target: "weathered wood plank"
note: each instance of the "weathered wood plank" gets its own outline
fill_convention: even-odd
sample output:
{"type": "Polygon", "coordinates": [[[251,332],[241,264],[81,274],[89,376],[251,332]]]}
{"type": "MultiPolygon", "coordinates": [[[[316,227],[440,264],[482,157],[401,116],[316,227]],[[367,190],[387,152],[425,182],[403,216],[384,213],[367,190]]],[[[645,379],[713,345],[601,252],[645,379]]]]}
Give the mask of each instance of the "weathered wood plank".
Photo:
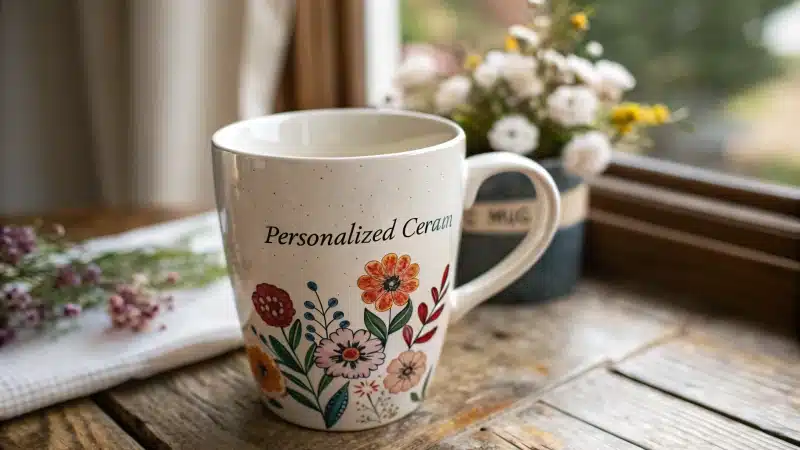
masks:
{"type": "Polygon", "coordinates": [[[729,416],[800,445],[800,359],[782,359],[767,355],[747,352],[707,339],[688,337],[659,346],[616,365],[615,370],[630,377],[729,416]]]}
{"type": "Polygon", "coordinates": [[[690,449],[695,450],[797,450],[797,447],[742,424],[602,369],[598,369],[547,393],[541,398],[546,404],[628,441],[650,450],[690,449]]]}
{"type": "Polygon", "coordinates": [[[303,430],[284,423],[262,408],[242,354],[233,354],[141,383],[133,383],[103,394],[97,399],[113,416],[130,428],[145,445],[161,448],[263,448],[268,444],[270,448],[285,450],[335,448],[353,450],[382,449],[423,449],[509,406],[518,399],[534,392],[560,378],[608,360],[619,358],[676,330],[678,324],[664,317],[654,317],[592,284],[586,284],[572,297],[538,307],[487,306],[474,312],[449,331],[448,341],[427,398],[421,408],[408,418],[378,429],[358,433],[334,434],[303,430]]]}
{"type": "Polygon", "coordinates": [[[465,450],[470,449],[493,450],[560,450],[564,449],[577,450],[636,450],[641,448],[540,403],[535,403],[529,407],[517,412],[502,415],[476,430],[447,439],[433,448],[441,450],[465,450]]]}
{"type": "Polygon", "coordinates": [[[84,399],[38,411],[0,424],[0,450],[22,450],[45,449],[56,450],[79,449],[114,449],[125,450],[142,448],[91,401],[84,399]]]}

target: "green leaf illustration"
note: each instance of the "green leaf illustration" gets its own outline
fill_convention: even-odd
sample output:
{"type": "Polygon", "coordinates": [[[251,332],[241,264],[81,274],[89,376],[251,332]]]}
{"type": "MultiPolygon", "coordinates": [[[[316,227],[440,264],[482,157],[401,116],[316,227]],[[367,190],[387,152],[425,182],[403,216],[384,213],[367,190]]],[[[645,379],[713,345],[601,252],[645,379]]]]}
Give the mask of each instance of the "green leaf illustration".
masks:
{"type": "Polygon", "coordinates": [[[409,320],[413,314],[413,307],[412,302],[413,301],[409,300],[405,307],[401,310],[399,314],[392,318],[391,322],[389,326],[388,333],[390,335],[403,328],[409,320]]]}
{"type": "Polygon", "coordinates": [[[288,372],[282,370],[282,374],[289,380],[295,384],[299,387],[300,387],[307,391],[313,395],[314,395],[314,393],[310,386],[307,385],[307,384],[297,377],[288,372]]]}
{"type": "Polygon", "coordinates": [[[301,324],[299,319],[296,319],[290,329],[289,336],[289,342],[292,349],[295,350],[297,349],[301,340],[302,331],[301,330],[301,324]]]}
{"type": "Polygon", "coordinates": [[[269,336],[270,343],[279,359],[282,364],[292,370],[299,373],[305,373],[302,368],[298,365],[292,353],[290,353],[282,343],[272,336],[269,336]]]}
{"type": "Polygon", "coordinates": [[[422,392],[422,396],[424,399],[427,393],[428,384],[429,382],[435,366],[431,366],[423,384],[421,394],[422,392]]]}
{"type": "Polygon", "coordinates": [[[410,395],[412,401],[414,402],[418,402],[420,401],[420,397],[419,396],[416,392],[412,392],[410,395]]]}
{"type": "Polygon", "coordinates": [[[323,415],[326,427],[327,428],[333,427],[341,417],[345,411],[349,402],[349,382],[347,382],[332,396],[325,407],[323,415]]]}
{"type": "Polygon", "coordinates": [[[315,359],[314,355],[317,345],[313,343],[310,346],[307,351],[304,359],[305,373],[308,373],[312,367],[315,359]]]}
{"type": "Polygon", "coordinates": [[[318,393],[321,394],[326,387],[333,381],[333,377],[329,376],[330,375],[325,374],[320,380],[318,387],[318,393]]]}
{"type": "Polygon", "coordinates": [[[269,399],[268,402],[268,404],[274,407],[279,409],[283,409],[283,407],[279,402],[274,399],[269,399]]]}
{"type": "Polygon", "coordinates": [[[385,346],[387,339],[387,329],[386,325],[378,316],[367,309],[364,309],[364,319],[365,325],[368,331],[373,335],[380,340],[383,345],[385,346]]]}
{"type": "Polygon", "coordinates": [[[319,408],[310,400],[302,394],[292,389],[287,388],[287,393],[294,399],[298,402],[307,407],[316,411],[319,411],[319,408]]]}

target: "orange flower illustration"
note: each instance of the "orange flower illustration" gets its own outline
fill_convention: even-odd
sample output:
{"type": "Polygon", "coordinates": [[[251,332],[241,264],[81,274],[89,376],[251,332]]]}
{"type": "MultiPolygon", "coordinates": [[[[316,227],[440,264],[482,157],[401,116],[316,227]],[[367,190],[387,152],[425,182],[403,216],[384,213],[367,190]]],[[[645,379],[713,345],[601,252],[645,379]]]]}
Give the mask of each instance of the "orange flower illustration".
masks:
{"type": "Polygon", "coordinates": [[[407,304],[410,294],[418,288],[419,284],[417,277],[421,269],[417,263],[411,263],[410,255],[403,255],[399,257],[392,252],[383,257],[381,261],[371,261],[365,265],[366,274],[358,278],[358,287],[364,291],[361,297],[364,303],[370,304],[374,303],[377,311],[387,311],[394,305],[402,307],[407,304]]]}
{"type": "Polygon", "coordinates": [[[246,351],[252,373],[263,393],[270,398],[276,398],[285,394],[285,386],[283,377],[277,365],[273,359],[259,348],[255,346],[247,346],[246,351]]]}

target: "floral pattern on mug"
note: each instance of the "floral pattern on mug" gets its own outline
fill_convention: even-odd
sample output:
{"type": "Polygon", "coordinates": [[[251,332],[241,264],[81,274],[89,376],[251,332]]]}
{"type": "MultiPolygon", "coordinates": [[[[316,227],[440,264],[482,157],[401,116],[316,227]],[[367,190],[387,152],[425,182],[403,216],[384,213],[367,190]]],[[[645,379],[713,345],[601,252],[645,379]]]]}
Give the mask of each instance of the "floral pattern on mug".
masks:
{"type": "Polygon", "coordinates": [[[376,311],[383,312],[389,310],[393,305],[401,307],[407,305],[411,293],[417,290],[419,283],[417,277],[420,271],[420,266],[416,263],[411,263],[410,255],[402,255],[399,259],[396,253],[388,253],[379,261],[375,260],[368,262],[365,266],[366,275],[362,275],[357,282],[358,287],[363,290],[361,297],[363,302],[367,304],[375,304],[376,311]]]}
{"type": "Polygon", "coordinates": [[[413,351],[409,350],[401,353],[396,359],[392,360],[387,369],[387,374],[383,382],[384,385],[390,393],[395,394],[408,391],[419,384],[426,369],[427,355],[421,351],[413,351]]]}
{"type": "Polygon", "coordinates": [[[376,370],[383,364],[385,357],[381,340],[372,337],[368,331],[364,330],[353,331],[349,329],[339,329],[329,334],[329,338],[321,339],[315,351],[315,363],[318,367],[323,368],[328,376],[352,379],[365,378],[369,377],[371,372],[376,370]]]}
{"type": "Polygon", "coordinates": [[[290,325],[295,314],[295,310],[291,299],[289,295],[286,291],[268,283],[262,283],[257,285],[251,297],[252,302],[255,310],[267,325],[283,328],[290,325]]]}
{"type": "Polygon", "coordinates": [[[285,395],[286,389],[281,372],[273,358],[256,346],[246,346],[246,352],[251,371],[261,390],[268,398],[276,398],[285,395]]]}

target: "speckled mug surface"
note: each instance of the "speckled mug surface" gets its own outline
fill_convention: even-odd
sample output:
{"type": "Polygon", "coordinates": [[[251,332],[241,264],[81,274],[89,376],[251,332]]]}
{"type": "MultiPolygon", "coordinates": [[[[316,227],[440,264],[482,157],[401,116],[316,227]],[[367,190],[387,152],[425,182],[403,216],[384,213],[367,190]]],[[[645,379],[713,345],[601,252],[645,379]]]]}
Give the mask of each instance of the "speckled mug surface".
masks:
{"type": "Polygon", "coordinates": [[[423,399],[438,360],[448,324],[514,281],[541,257],[556,230],[559,214],[558,191],[547,172],[529,159],[509,153],[494,153],[465,158],[465,136],[457,124],[436,116],[394,110],[342,109],[285,113],[238,122],[221,129],[212,138],[215,189],[223,239],[252,374],[270,411],[290,422],[314,429],[343,431],[365,429],[389,423],[413,412],[423,399]],[[494,268],[456,290],[452,281],[458,251],[463,210],[471,205],[482,182],[494,174],[511,171],[526,174],[543,200],[541,215],[517,248],[494,268]]]}

